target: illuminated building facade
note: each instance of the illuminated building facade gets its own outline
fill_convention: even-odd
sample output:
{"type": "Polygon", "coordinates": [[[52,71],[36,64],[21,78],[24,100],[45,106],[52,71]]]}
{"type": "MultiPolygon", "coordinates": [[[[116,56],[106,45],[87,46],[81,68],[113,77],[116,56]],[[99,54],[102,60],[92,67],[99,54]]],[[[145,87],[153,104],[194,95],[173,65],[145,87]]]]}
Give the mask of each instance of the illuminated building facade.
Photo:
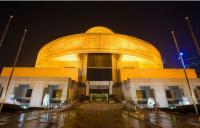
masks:
{"type": "MultiPolygon", "coordinates": [[[[161,107],[166,107],[172,104],[184,104],[184,99],[187,99],[189,103],[191,103],[191,99],[184,74],[183,69],[164,69],[160,53],[153,45],[143,40],[129,36],[115,33],[106,27],[98,26],[90,29],[84,33],[67,36],[57,39],[49,43],[42,47],[38,54],[35,67],[19,67],[15,68],[12,80],[8,90],[7,98],[12,94],[14,94],[16,99],[20,100],[34,107],[40,107],[42,103],[45,94],[49,94],[51,103],[60,102],[64,102],[68,100],[73,100],[78,97],[89,96],[90,101],[109,100],[109,96],[113,95],[120,98],[133,101],[138,104],[144,105],[149,97],[153,97],[159,105],[161,107]]],[[[196,102],[198,102],[200,95],[200,82],[194,69],[187,69],[187,73],[192,87],[196,102]]],[[[4,67],[2,71],[0,79],[1,85],[2,95],[4,95],[7,81],[11,72],[11,68],[4,67]]]]}

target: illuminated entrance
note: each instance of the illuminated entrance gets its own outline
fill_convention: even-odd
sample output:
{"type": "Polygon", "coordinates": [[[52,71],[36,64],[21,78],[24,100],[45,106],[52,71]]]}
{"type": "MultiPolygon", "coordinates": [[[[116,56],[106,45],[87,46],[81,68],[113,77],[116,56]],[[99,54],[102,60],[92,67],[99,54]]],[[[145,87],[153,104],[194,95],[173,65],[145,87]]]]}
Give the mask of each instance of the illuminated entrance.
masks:
{"type": "MultiPolygon", "coordinates": [[[[108,101],[109,88],[108,81],[106,85],[104,82],[104,85],[90,85],[90,91],[89,89],[90,95],[90,101],[108,101]]],[[[101,84],[103,82],[96,82],[97,84],[101,84]]]]}
{"type": "Polygon", "coordinates": [[[108,102],[108,94],[107,93],[103,94],[105,93],[91,93],[90,96],[90,101],[94,101],[99,102],[105,101],[108,102]]]}
{"type": "Polygon", "coordinates": [[[111,95],[112,89],[112,85],[110,88],[110,86],[112,79],[112,55],[108,53],[88,53],[87,67],[87,71],[86,94],[90,96],[90,101],[97,101],[95,102],[104,101],[108,101],[108,97],[110,93],[111,95]]]}
{"type": "Polygon", "coordinates": [[[109,94],[112,94],[112,90],[113,82],[111,81],[87,81],[86,84],[86,95],[89,96],[90,96],[90,101],[108,101],[108,98],[109,94]]]}

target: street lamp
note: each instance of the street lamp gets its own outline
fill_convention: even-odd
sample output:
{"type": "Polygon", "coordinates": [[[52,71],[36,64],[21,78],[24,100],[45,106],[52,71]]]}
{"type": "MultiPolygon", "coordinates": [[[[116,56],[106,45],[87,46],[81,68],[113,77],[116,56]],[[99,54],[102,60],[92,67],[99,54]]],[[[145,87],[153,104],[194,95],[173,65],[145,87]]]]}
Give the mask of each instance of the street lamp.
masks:
{"type": "Polygon", "coordinates": [[[185,17],[185,20],[187,24],[191,35],[194,42],[199,56],[200,56],[200,47],[195,35],[194,30],[193,32],[192,26],[189,20],[189,17],[185,17]]]}
{"type": "Polygon", "coordinates": [[[8,82],[6,87],[5,92],[3,96],[2,101],[0,107],[0,112],[1,114],[2,110],[5,100],[5,96],[6,98],[7,93],[10,83],[11,80],[13,75],[14,70],[16,65],[21,51],[23,44],[27,31],[27,29],[25,29],[22,37],[21,40],[17,53],[14,61],[13,64],[10,76],[9,77],[8,82]]]}
{"type": "Polygon", "coordinates": [[[193,105],[195,109],[196,114],[198,115],[198,110],[196,104],[194,100],[194,96],[191,89],[188,77],[186,71],[184,62],[182,57],[183,53],[181,53],[179,47],[175,36],[175,32],[172,30],[171,32],[175,45],[180,59],[184,70],[184,72],[186,79],[189,90],[193,105]]]}
{"type": "Polygon", "coordinates": [[[1,37],[0,44],[0,49],[2,45],[2,44],[7,33],[9,27],[12,19],[13,17],[11,14],[10,16],[5,29],[1,37]]]}

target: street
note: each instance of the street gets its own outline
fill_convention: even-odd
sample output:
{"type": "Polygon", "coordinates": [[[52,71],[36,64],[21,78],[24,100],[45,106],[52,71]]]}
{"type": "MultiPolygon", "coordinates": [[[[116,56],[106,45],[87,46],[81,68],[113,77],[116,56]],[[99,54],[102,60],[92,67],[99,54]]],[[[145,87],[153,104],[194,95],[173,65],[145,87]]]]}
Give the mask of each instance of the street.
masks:
{"type": "Polygon", "coordinates": [[[169,114],[162,112],[149,112],[149,121],[146,121],[135,118],[130,117],[122,114],[124,110],[121,104],[113,103],[115,104],[103,103],[79,103],[70,110],[62,112],[54,112],[48,113],[44,111],[35,111],[26,113],[16,114],[4,114],[0,116],[0,127],[3,128],[60,128],[158,128],[162,127],[165,128],[200,128],[200,124],[194,116],[190,114],[190,117],[182,115],[175,115],[169,114]]]}

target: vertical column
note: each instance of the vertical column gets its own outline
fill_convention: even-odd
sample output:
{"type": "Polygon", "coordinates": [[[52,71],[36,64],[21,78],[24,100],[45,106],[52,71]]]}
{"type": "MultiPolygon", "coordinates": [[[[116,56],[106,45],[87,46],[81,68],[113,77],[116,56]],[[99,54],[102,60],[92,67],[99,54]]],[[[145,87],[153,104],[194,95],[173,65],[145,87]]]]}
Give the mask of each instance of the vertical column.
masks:
{"type": "Polygon", "coordinates": [[[89,96],[89,84],[90,83],[86,82],[86,96],[89,96]]]}
{"type": "Polygon", "coordinates": [[[113,83],[111,80],[109,83],[109,95],[113,94],[112,93],[112,89],[113,83]]]}
{"type": "Polygon", "coordinates": [[[160,107],[168,107],[168,104],[166,95],[165,88],[164,88],[162,83],[157,83],[153,84],[152,82],[153,86],[150,87],[154,88],[155,92],[154,90],[155,94],[156,101],[158,102],[158,103],[160,107]]]}
{"type": "Polygon", "coordinates": [[[91,94],[90,99],[91,102],[92,100],[93,94],[91,94]]]}
{"type": "Polygon", "coordinates": [[[129,82],[129,90],[130,96],[132,101],[136,102],[137,101],[136,96],[136,85],[134,85],[134,80],[133,79],[129,79],[128,84],[129,82]]]}
{"type": "Polygon", "coordinates": [[[125,100],[127,100],[131,98],[131,90],[130,86],[131,88],[130,84],[130,80],[124,80],[122,83],[122,93],[124,97],[125,100]]]}
{"type": "Polygon", "coordinates": [[[30,101],[30,106],[33,107],[40,107],[42,103],[43,98],[42,95],[43,97],[44,86],[45,86],[43,82],[39,81],[37,81],[33,84],[35,85],[32,85],[33,89],[30,101]]]}
{"type": "Polygon", "coordinates": [[[62,93],[61,102],[63,103],[67,100],[68,92],[69,78],[66,78],[66,80],[63,85],[62,89],[62,93]]]}
{"type": "Polygon", "coordinates": [[[112,79],[116,84],[117,80],[117,63],[116,56],[118,55],[112,54],[111,56],[112,60],[111,58],[112,62],[112,79]]]}
{"type": "Polygon", "coordinates": [[[82,58],[83,56],[82,63],[82,82],[86,82],[87,76],[87,64],[88,58],[88,54],[83,54],[82,58]]]}
{"type": "Polygon", "coordinates": [[[104,94],[106,95],[106,101],[108,102],[109,101],[109,97],[108,94],[104,94]]]}

